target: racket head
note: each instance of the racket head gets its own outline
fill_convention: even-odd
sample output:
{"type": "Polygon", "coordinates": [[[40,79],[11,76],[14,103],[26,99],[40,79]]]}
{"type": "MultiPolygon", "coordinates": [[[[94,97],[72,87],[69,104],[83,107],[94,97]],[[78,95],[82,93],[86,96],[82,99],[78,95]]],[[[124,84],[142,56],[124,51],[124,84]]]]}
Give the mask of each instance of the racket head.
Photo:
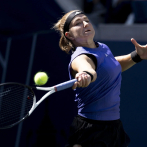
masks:
{"type": "Polygon", "coordinates": [[[16,125],[25,119],[29,116],[29,111],[32,110],[35,105],[36,101],[36,97],[34,92],[31,87],[19,83],[11,82],[10,83],[6,83],[0,84],[0,129],[5,129],[10,128],[16,125]]]}

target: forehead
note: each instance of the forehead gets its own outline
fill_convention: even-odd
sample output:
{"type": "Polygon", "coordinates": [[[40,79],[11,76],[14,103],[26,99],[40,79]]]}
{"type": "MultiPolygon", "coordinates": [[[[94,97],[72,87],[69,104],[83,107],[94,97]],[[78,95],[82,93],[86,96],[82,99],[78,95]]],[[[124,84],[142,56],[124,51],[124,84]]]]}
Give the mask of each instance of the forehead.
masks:
{"type": "Polygon", "coordinates": [[[71,22],[72,23],[73,23],[81,19],[88,19],[88,17],[87,16],[83,14],[78,14],[80,15],[75,16],[71,22]]]}

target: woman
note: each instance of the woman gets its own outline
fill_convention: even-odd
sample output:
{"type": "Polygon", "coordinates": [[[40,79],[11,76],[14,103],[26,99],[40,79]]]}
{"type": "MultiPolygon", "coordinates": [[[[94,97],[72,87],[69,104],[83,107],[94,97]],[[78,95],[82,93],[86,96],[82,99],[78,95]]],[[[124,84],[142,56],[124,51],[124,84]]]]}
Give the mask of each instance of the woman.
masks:
{"type": "Polygon", "coordinates": [[[123,129],[122,122],[121,124],[119,110],[120,100],[121,72],[125,71],[143,59],[147,59],[147,45],[143,46],[139,45],[134,39],[130,39],[134,45],[136,50],[128,55],[120,56],[114,58],[108,46],[102,43],[98,42],[94,42],[93,37],[94,39],[95,32],[92,25],[89,20],[83,12],[77,10],[73,10],[66,14],[55,24],[54,28],[60,32],[61,36],[59,44],[60,48],[67,53],[71,50],[73,51],[69,65],[69,73],[70,79],[76,78],[77,79],[72,88],[76,91],[76,96],[75,101],[78,101],[78,114],[75,118],[71,126],[70,133],[71,133],[66,146],[67,147],[128,147],[130,140],[128,136],[123,129]]]}

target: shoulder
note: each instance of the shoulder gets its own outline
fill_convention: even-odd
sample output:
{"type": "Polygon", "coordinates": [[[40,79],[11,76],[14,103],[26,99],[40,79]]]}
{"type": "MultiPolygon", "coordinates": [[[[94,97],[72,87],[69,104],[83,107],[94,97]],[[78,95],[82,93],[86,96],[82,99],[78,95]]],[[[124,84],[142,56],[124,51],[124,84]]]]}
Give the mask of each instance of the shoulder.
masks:
{"type": "Polygon", "coordinates": [[[83,54],[87,54],[89,52],[85,49],[87,48],[81,47],[77,47],[73,54],[71,56],[71,61],[78,57],[79,56],[83,54]]]}
{"type": "Polygon", "coordinates": [[[72,53],[72,57],[73,55],[77,55],[83,53],[83,52],[87,52],[87,49],[84,47],[77,47],[73,54],[72,53]]]}
{"type": "Polygon", "coordinates": [[[99,47],[105,48],[109,49],[108,45],[105,44],[100,42],[96,42],[99,44],[99,47]]]}
{"type": "Polygon", "coordinates": [[[73,61],[77,61],[80,62],[82,60],[88,60],[90,58],[85,54],[80,54],[80,55],[76,57],[73,61]]]}

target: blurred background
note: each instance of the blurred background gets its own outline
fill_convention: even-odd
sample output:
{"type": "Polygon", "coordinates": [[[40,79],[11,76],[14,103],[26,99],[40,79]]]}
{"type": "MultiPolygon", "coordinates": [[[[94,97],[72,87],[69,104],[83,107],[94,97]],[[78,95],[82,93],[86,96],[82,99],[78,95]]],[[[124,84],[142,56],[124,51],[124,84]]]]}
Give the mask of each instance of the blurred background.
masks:
{"type": "MultiPolygon", "coordinates": [[[[71,56],[60,50],[58,43],[60,37],[58,33],[51,29],[61,16],[68,11],[77,9],[84,11],[92,23],[96,31],[95,40],[105,43],[109,46],[114,56],[127,54],[134,51],[134,46],[129,39],[134,38],[142,45],[147,44],[147,1],[125,0],[7,0],[3,1],[1,0],[0,3],[0,77],[1,83],[8,82],[17,82],[29,85],[34,86],[33,78],[36,72],[41,71],[47,72],[50,78],[48,82],[45,86],[51,86],[69,80],[68,73],[68,64],[71,56]]],[[[69,134],[69,128],[73,119],[77,114],[76,102],[74,102],[74,92],[70,89],[66,89],[66,90],[53,94],[40,105],[33,113],[30,117],[20,124],[12,128],[4,130],[0,130],[0,147],[63,147],[69,134]]],[[[147,61],[143,61],[122,74],[121,103],[121,119],[124,125],[124,128],[132,140],[129,147],[147,147],[147,93],[146,95],[147,87],[146,85],[147,81],[147,61]]],[[[38,91],[36,95],[38,99],[45,93],[38,91]]]]}

